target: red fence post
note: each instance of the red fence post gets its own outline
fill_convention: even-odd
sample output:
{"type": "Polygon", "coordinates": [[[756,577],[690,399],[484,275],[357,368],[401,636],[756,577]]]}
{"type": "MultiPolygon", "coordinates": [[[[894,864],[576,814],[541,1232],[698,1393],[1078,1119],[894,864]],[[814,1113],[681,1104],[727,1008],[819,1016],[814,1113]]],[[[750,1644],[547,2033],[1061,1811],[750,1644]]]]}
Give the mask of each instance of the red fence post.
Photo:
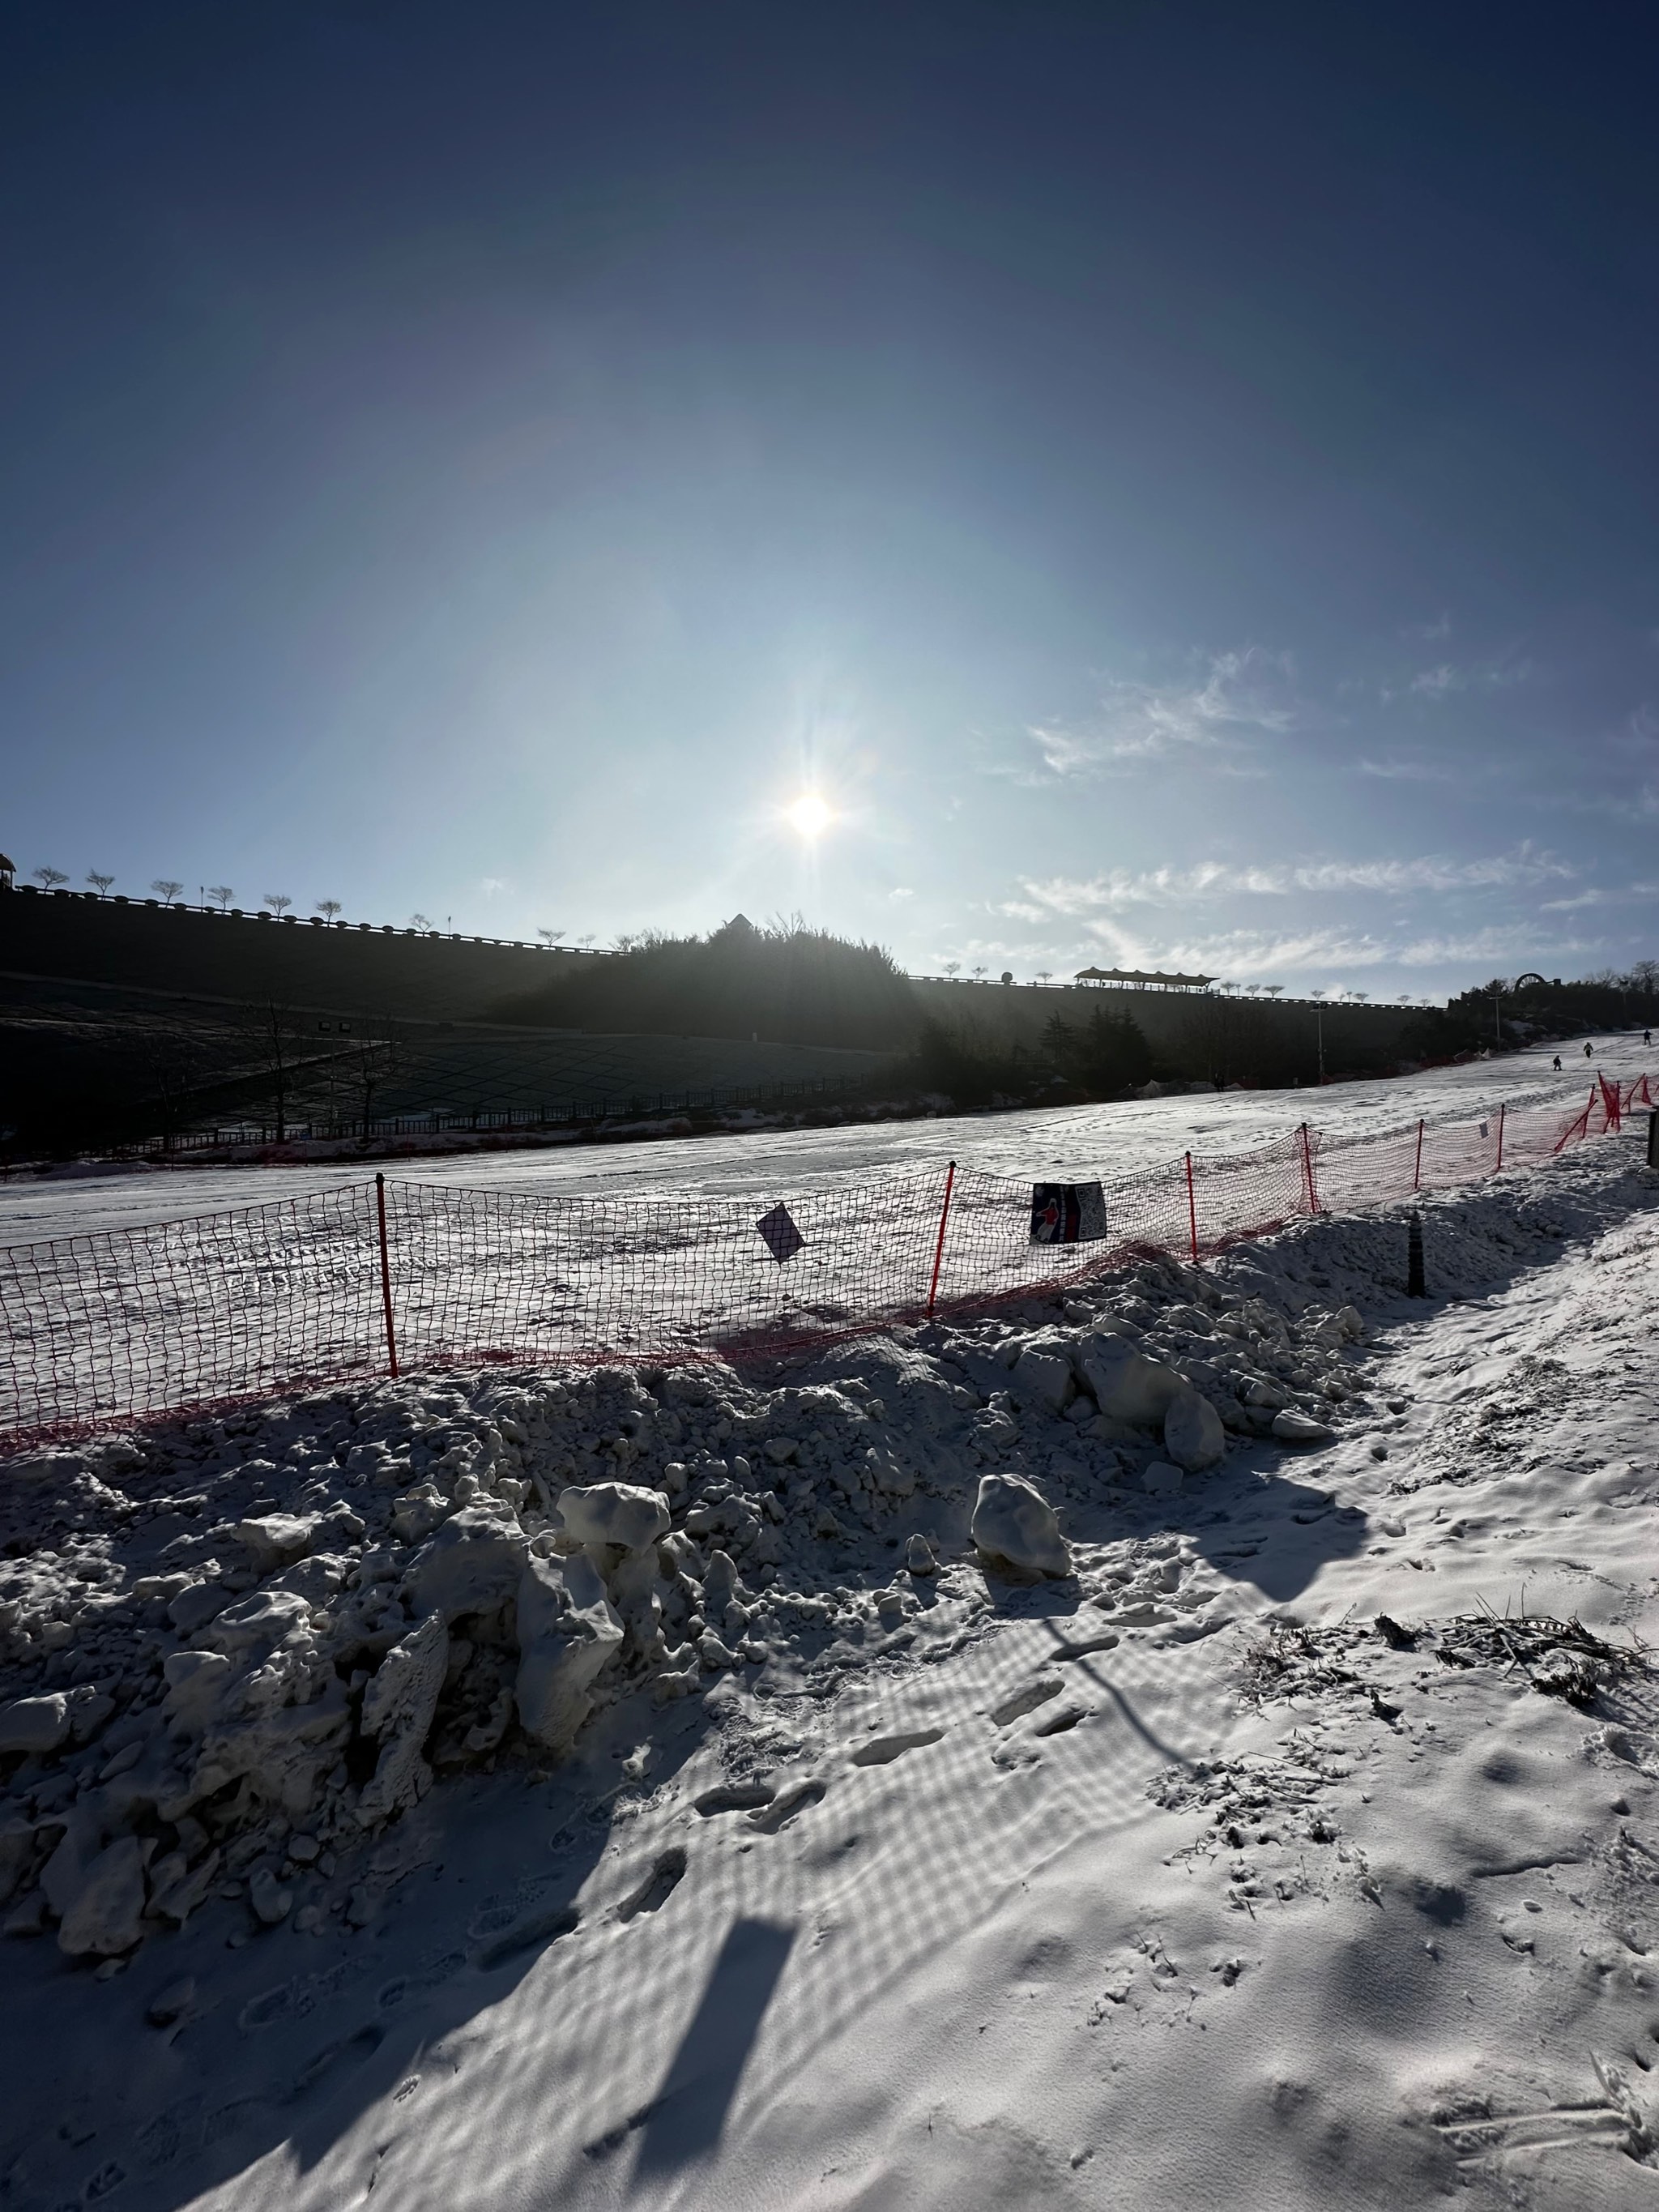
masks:
{"type": "Polygon", "coordinates": [[[1419,1118],[1417,1132],[1415,1161],[1413,1188],[1414,1192],[1420,1188],[1420,1174],[1425,1124],[1424,1119],[1419,1118]]]}
{"type": "Polygon", "coordinates": [[[1309,1212],[1316,1215],[1319,1211],[1311,1155],[1309,1124],[1304,1121],[1300,1127],[1304,1176],[1309,1212]]]}
{"type": "Polygon", "coordinates": [[[399,1370],[395,1336],[390,1274],[384,1174],[377,1171],[375,1177],[380,1276],[384,1318],[390,1373],[394,1379],[398,1376],[399,1370]]]}
{"type": "Polygon", "coordinates": [[[1506,1106],[1500,1102],[1498,1121],[1496,1170],[1501,1171],[1503,1165],[1504,1125],[1506,1106]]]}
{"type": "Polygon", "coordinates": [[[1192,1157],[1188,1151],[1185,1155],[1185,1169],[1189,1217],[1189,1242],[1191,1259],[1195,1265],[1200,1258],[1196,1228],[1195,1203],[1192,1157]]]}
{"type": "Polygon", "coordinates": [[[953,1159],[948,1164],[947,1176],[937,1239],[926,1316],[931,1320],[933,1316],[946,1231],[952,1195],[956,1163],[953,1159]]]}

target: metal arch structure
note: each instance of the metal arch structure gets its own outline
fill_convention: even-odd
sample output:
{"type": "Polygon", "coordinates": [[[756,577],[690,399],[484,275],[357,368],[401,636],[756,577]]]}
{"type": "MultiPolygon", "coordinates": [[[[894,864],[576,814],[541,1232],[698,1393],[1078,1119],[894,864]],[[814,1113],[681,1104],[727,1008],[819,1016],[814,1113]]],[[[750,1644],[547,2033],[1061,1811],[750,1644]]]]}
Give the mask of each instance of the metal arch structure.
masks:
{"type": "Polygon", "coordinates": [[[1541,988],[1550,988],[1547,980],[1535,971],[1528,971],[1516,978],[1511,988],[1511,995],[1517,994],[1525,988],[1534,985],[1541,988]]]}

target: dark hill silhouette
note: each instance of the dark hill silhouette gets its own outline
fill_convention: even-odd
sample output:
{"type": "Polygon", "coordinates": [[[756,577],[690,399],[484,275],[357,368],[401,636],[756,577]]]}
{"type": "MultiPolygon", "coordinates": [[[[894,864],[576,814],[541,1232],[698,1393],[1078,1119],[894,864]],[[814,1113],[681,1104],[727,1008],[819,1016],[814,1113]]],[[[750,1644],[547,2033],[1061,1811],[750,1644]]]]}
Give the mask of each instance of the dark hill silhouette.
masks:
{"type": "Polygon", "coordinates": [[[501,1000],[492,1010],[495,1019],[599,1032],[651,1031],[904,1052],[915,1047],[923,1020],[911,984],[884,947],[844,939],[793,919],[757,927],[740,914],[707,938],[649,935],[590,972],[567,972],[532,992],[501,1000]]]}

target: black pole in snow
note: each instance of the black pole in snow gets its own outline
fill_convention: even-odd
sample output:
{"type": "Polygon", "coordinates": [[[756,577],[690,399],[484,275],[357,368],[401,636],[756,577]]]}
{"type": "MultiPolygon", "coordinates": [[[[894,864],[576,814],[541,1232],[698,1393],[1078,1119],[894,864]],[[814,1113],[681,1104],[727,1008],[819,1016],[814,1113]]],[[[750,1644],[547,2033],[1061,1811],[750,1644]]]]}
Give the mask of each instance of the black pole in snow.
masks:
{"type": "Polygon", "coordinates": [[[1407,1296],[1413,1297],[1426,1297],[1421,1217],[1419,1212],[1413,1211],[1409,1217],[1407,1296]]]}

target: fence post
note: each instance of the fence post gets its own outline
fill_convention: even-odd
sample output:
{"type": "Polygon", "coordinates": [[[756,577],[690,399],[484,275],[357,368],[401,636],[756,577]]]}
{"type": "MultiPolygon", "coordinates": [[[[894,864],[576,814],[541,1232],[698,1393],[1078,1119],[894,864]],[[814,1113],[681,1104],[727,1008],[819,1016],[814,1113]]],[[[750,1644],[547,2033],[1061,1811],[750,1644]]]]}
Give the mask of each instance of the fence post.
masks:
{"type": "Polygon", "coordinates": [[[1420,1188],[1420,1172],[1425,1124],[1424,1119],[1419,1118],[1417,1133],[1416,1152],[1413,1188],[1414,1192],[1420,1188]]]}
{"type": "Polygon", "coordinates": [[[927,1317],[930,1320],[933,1317],[957,1163],[952,1159],[948,1164],[946,1182],[939,1223],[927,1308],[927,1317]]]}
{"type": "Polygon", "coordinates": [[[1304,1121],[1300,1127],[1299,1133],[1302,1145],[1304,1176],[1309,1212],[1316,1215],[1319,1211],[1311,1155],[1309,1124],[1304,1121]]]}
{"type": "Polygon", "coordinates": [[[1189,1218],[1189,1245],[1192,1261],[1196,1265],[1200,1257],[1196,1229],[1195,1202],[1193,1167],[1191,1152],[1185,1153],[1185,1168],[1189,1218]]]}
{"type": "Polygon", "coordinates": [[[395,1336],[390,1274],[384,1174],[377,1171],[375,1178],[380,1277],[384,1319],[390,1374],[393,1379],[398,1377],[399,1370],[395,1336]]]}
{"type": "Polygon", "coordinates": [[[1498,1121],[1496,1170],[1500,1172],[1503,1167],[1504,1125],[1506,1109],[1505,1105],[1500,1102],[1498,1121]]]}

